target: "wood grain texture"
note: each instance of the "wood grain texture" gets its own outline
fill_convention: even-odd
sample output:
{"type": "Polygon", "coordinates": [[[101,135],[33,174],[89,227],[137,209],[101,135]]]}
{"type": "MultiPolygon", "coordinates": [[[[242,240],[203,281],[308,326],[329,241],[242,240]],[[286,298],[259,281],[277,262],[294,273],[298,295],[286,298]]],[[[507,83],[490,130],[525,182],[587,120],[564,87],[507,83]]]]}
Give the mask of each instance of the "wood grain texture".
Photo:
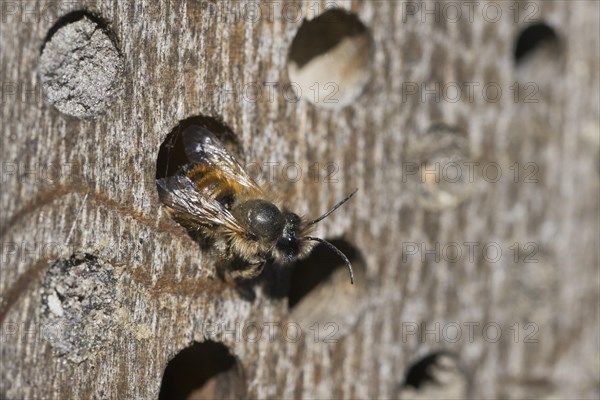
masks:
{"type": "MultiPolygon", "coordinates": [[[[38,14],[26,13],[18,1],[15,9],[4,7],[0,29],[0,51],[2,147],[0,310],[1,334],[0,397],[13,399],[64,398],[157,398],[166,363],[188,345],[209,339],[224,343],[239,360],[249,398],[397,398],[409,364],[436,349],[455,352],[468,373],[470,397],[597,397],[599,377],[598,306],[599,74],[598,2],[526,2],[535,6],[535,20],[544,20],[557,31],[563,45],[557,59],[543,64],[555,70],[540,81],[539,103],[515,102],[510,88],[519,78],[513,62],[513,47],[520,29],[528,23],[522,14],[515,20],[511,3],[497,3],[503,14],[495,23],[484,18],[482,1],[469,21],[466,5],[458,23],[409,15],[405,2],[383,1],[335,2],[358,15],[372,34],[375,46],[371,81],[353,105],[337,111],[286,99],[280,90],[251,102],[241,94],[245,84],[287,83],[287,50],[302,21],[283,17],[283,3],[275,3],[271,19],[264,9],[257,19],[245,17],[241,3],[161,0],[77,3],[108,23],[124,60],[124,89],[106,113],[88,121],[63,115],[44,100],[38,75],[41,45],[56,19],[38,3],[38,14]],[[319,225],[318,235],[328,238],[342,237],[359,250],[366,268],[360,302],[364,311],[353,330],[335,343],[316,342],[308,328],[301,340],[293,341],[280,334],[253,343],[239,336],[245,323],[286,325],[290,314],[285,298],[271,298],[259,286],[256,301],[249,303],[215,276],[214,263],[160,208],[154,183],[156,159],[161,143],[179,121],[198,114],[220,118],[237,134],[247,162],[295,162],[305,171],[312,162],[338,164],[337,182],[275,179],[271,184],[299,213],[320,214],[357,186],[360,190],[352,201],[319,225]],[[41,287],[51,264],[76,254],[91,254],[116,271],[114,311],[99,349],[79,364],[55,353],[44,327],[41,287]],[[438,122],[456,126],[466,134],[474,162],[500,164],[504,177],[495,183],[480,179],[470,197],[458,207],[440,212],[425,211],[416,203],[404,177],[407,140],[438,122]],[[424,244],[428,249],[456,242],[498,243],[504,251],[500,261],[488,262],[479,251],[472,263],[406,256],[406,243],[424,244]],[[494,103],[475,90],[473,102],[464,97],[454,102],[407,94],[407,83],[431,85],[452,82],[498,83],[504,94],[494,103]],[[510,245],[534,242],[539,263],[514,263],[510,245]],[[537,183],[514,182],[510,165],[535,163],[537,183]],[[487,340],[481,328],[491,322],[503,329],[498,341],[487,340]],[[536,343],[526,342],[524,326],[531,321],[537,328],[536,343]],[[441,335],[409,335],[408,327],[423,326],[441,335]],[[453,322],[462,328],[461,340],[448,340],[453,322]],[[207,325],[233,329],[210,336],[207,325]],[[83,179],[75,178],[67,169],[82,170],[83,179]],[[470,341],[468,323],[478,324],[470,341]]],[[[311,1],[296,3],[305,17],[312,18],[325,4],[311,1]]]]}

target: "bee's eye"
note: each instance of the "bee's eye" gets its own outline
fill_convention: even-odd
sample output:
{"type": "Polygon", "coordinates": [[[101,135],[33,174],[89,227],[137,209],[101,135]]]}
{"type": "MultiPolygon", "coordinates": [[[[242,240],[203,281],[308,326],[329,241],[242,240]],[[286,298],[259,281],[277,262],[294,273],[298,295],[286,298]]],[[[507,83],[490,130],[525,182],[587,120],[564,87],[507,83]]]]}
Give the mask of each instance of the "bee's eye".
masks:
{"type": "Polygon", "coordinates": [[[290,212],[285,212],[285,226],[283,236],[287,241],[291,242],[298,239],[300,230],[301,220],[299,216],[295,214],[290,212]]]}
{"type": "Polygon", "coordinates": [[[257,241],[258,240],[258,236],[251,232],[247,232],[245,236],[246,236],[246,238],[253,241],[257,241]]]}
{"type": "Polygon", "coordinates": [[[285,212],[285,225],[277,246],[281,252],[287,254],[290,259],[297,256],[299,248],[300,228],[301,218],[297,215],[290,212],[285,212]]]}

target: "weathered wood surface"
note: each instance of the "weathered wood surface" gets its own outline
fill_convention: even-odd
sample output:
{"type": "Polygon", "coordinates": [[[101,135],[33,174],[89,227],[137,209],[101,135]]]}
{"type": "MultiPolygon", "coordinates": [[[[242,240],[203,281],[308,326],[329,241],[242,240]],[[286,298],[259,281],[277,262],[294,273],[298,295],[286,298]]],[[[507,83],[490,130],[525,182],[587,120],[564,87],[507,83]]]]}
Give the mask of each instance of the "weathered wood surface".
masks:
{"type": "MultiPolygon", "coordinates": [[[[161,0],[153,2],[90,2],[89,9],[108,23],[123,58],[125,91],[116,96],[106,113],[88,121],[66,116],[43,100],[39,76],[40,48],[57,18],[25,13],[22,2],[9,11],[3,1],[0,44],[2,147],[0,310],[1,334],[0,397],[13,399],[64,398],[157,398],[166,363],[186,346],[209,338],[225,344],[239,361],[245,395],[254,398],[388,398],[418,396],[417,390],[399,390],[410,363],[435,350],[454,351],[468,375],[468,395],[478,397],[598,397],[599,372],[598,313],[599,67],[598,2],[521,2],[516,22],[512,3],[499,3],[503,15],[492,23],[481,14],[486,3],[477,4],[470,22],[466,4],[458,22],[407,13],[407,2],[381,1],[335,2],[357,14],[374,36],[372,78],[362,96],[341,111],[288,100],[279,91],[250,102],[240,92],[247,83],[287,82],[287,50],[302,20],[282,17],[283,4],[275,4],[271,19],[266,5],[258,18],[245,18],[239,3],[161,0]],[[337,183],[315,182],[304,176],[297,183],[280,179],[271,183],[296,210],[312,215],[321,213],[357,186],[357,197],[318,226],[318,235],[329,238],[342,237],[359,251],[367,271],[351,290],[356,290],[354,308],[361,313],[356,326],[334,344],[314,339],[308,327],[297,343],[280,334],[252,342],[240,336],[244,324],[285,323],[291,318],[285,298],[269,298],[259,287],[255,302],[247,302],[216,277],[212,259],[201,253],[195,243],[160,208],[154,183],[156,159],[161,143],[179,121],[198,114],[220,118],[236,133],[248,161],[296,162],[304,169],[313,162],[339,164],[337,183]],[[409,137],[425,131],[436,121],[459,127],[466,135],[473,161],[500,164],[504,176],[496,184],[480,179],[464,204],[437,212],[424,210],[415,200],[402,169],[409,137]],[[104,281],[84,268],[82,282],[101,285],[98,309],[101,315],[78,315],[81,332],[59,355],[58,340],[46,330],[48,308],[43,285],[60,283],[61,271],[49,269],[57,259],[68,259],[74,254],[91,254],[112,277],[104,281]],[[515,70],[512,50],[530,3],[535,6],[534,20],[543,20],[557,31],[562,45],[555,59],[540,63],[551,72],[515,70]],[[447,101],[407,94],[405,83],[497,82],[504,92],[497,102],[486,101],[477,88],[473,100],[447,101]],[[429,249],[455,242],[499,243],[504,251],[499,262],[486,261],[479,250],[471,263],[407,256],[405,243],[424,243],[429,249]],[[539,80],[539,103],[516,102],[510,89],[521,73],[539,80]],[[535,243],[537,263],[514,262],[510,245],[535,243]],[[513,163],[535,164],[537,183],[513,182],[513,163]],[[422,324],[440,335],[410,335],[412,327],[422,324]],[[497,342],[492,328],[485,337],[481,327],[493,322],[503,330],[497,342]],[[210,336],[207,325],[235,330],[210,336]],[[83,169],[84,179],[74,179],[67,166],[83,169]],[[463,336],[454,343],[454,329],[461,327],[463,336]],[[536,326],[535,343],[524,339],[536,326]],[[477,322],[472,341],[467,328],[477,322]],[[59,173],[46,172],[57,165],[59,173]]],[[[325,4],[311,1],[298,4],[303,17],[312,18],[325,4]]]]}

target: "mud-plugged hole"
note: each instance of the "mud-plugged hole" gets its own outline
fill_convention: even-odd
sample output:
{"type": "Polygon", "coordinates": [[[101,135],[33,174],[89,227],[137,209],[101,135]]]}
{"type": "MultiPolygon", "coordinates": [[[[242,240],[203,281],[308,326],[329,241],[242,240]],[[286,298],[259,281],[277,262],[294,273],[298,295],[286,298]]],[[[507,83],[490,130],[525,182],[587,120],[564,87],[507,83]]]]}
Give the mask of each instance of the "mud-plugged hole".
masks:
{"type": "Polygon", "coordinates": [[[123,78],[124,64],[116,43],[115,36],[109,29],[107,24],[98,17],[83,11],[78,11],[62,16],[49,31],[42,46],[39,64],[39,74],[46,99],[62,113],[79,118],[92,118],[106,111],[114,101],[114,97],[121,91],[123,78]]]}
{"type": "Polygon", "coordinates": [[[326,11],[310,21],[304,20],[292,42],[289,51],[288,72],[292,87],[297,91],[297,95],[319,106],[331,108],[343,107],[351,103],[364,89],[370,78],[370,66],[372,61],[374,48],[372,35],[366,27],[355,14],[341,9],[334,8],[326,11]]]}
{"type": "Polygon", "coordinates": [[[326,245],[320,244],[312,252],[309,257],[297,263],[294,267],[291,277],[289,289],[288,303],[290,310],[290,321],[300,324],[307,332],[311,330],[322,339],[335,339],[343,336],[351,330],[361,316],[366,303],[366,264],[359,250],[351,244],[346,241],[338,239],[328,241],[346,255],[351,263],[354,273],[355,284],[351,285],[347,267],[341,258],[326,245]]]}
{"type": "Polygon", "coordinates": [[[238,361],[224,344],[208,340],[200,343],[196,342],[178,353],[167,365],[164,372],[159,395],[159,400],[210,399],[227,399],[244,398],[246,393],[242,370],[238,361]]]}
{"type": "Polygon", "coordinates": [[[455,207],[469,197],[473,191],[477,176],[472,166],[472,157],[467,137],[465,133],[459,129],[442,123],[432,124],[425,132],[409,136],[403,168],[404,178],[411,193],[420,206],[430,211],[440,211],[455,207]]]}
{"type": "Polygon", "coordinates": [[[468,384],[467,375],[464,369],[460,364],[458,357],[453,353],[441,350],[429,353],[410,364],[405,375],[404,381],[400,388],[400,397],[403,399],[455,399],[466,398],[468,391],[467,382],[468,384]]]}
{"type": "Polygon", "coordinates": [[[40,292],[40,319],[48,329],[45,337],[57,355],[66,357],[70,361],[78,363],[92,356],[107,345],[107,332],[114,329],[116,321],[114,316],[118,303],[116,284],[117,275],[113,266],[89,254],[74,254],[70,258],[58,260],[50,266],[44,278],[40,292]]]}

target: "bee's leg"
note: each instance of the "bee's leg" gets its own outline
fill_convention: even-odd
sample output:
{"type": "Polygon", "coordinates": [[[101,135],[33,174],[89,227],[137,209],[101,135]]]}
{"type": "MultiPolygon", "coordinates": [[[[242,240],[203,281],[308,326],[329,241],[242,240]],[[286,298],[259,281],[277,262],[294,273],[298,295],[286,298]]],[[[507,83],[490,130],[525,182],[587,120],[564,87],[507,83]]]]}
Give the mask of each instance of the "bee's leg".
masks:
{"type": "Polygon", "coordinates": [[[233,270],[227,271],[226,276],[226,282],[232,283],[238,280],[247,280],[255,278],[261,274],[263,270],[267,260],[262,259],[257,262],[250,264],[242,268],[233,270]]]}
{"type": "Polygon", "coordinates": [[[246,264],[243,268],[235,269],[231,269],[224,271],[224,279],[228,284],[232,285],[241,297],[247,301],[252,302],[256,299],[256,295],[250,280],[259,276],[263,269],[265,264],[264,260],[251,264],[246,264]]]}

